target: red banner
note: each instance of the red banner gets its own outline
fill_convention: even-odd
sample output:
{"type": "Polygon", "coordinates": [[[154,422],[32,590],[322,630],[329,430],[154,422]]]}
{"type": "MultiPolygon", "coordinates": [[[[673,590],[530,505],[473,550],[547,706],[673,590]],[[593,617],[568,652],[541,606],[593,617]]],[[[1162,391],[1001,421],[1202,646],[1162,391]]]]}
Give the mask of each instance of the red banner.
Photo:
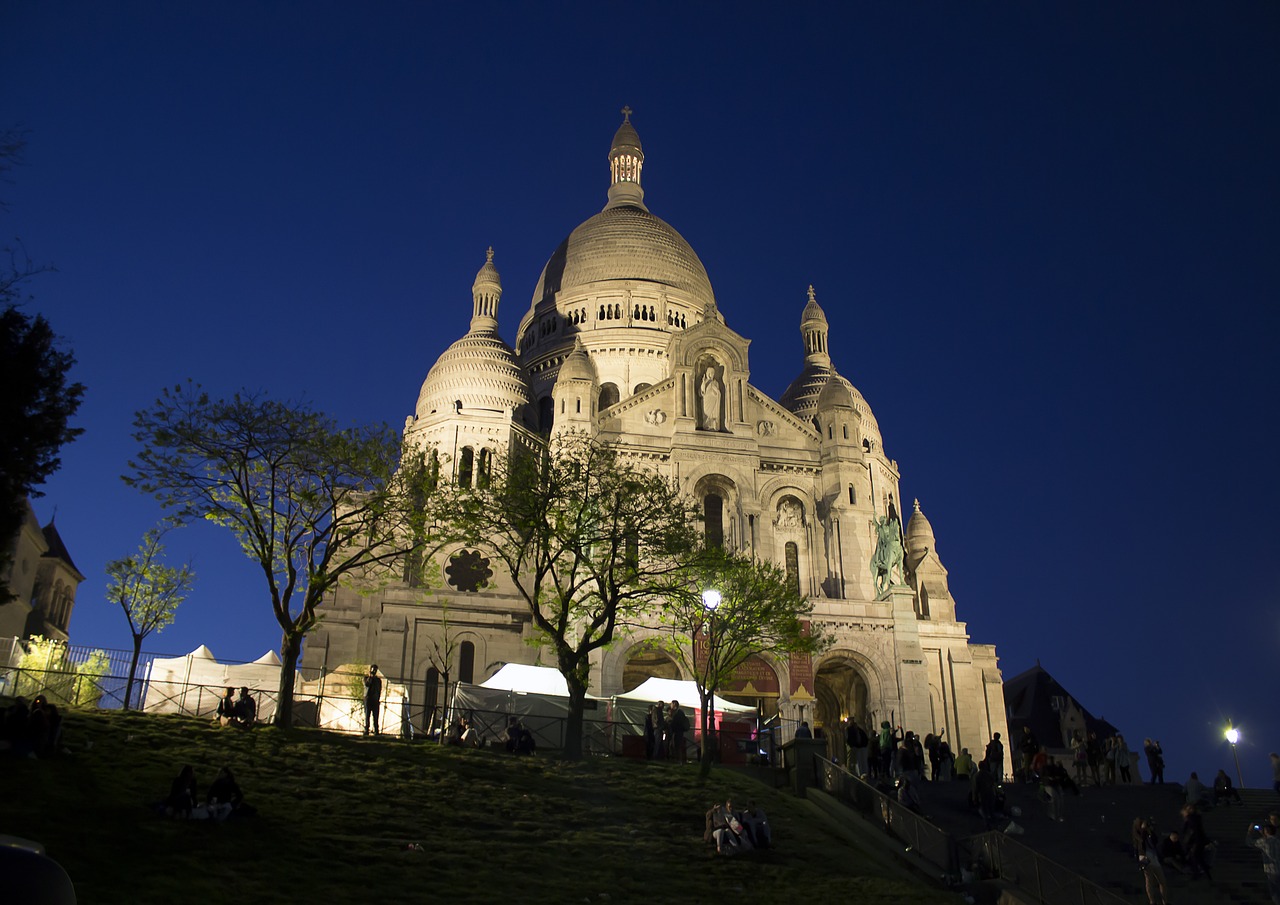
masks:
{"type": "MultiPolygon", "coordinates": [[[[814,689],[814,673],[812,657],[809,653],[791,653],[789,663],[790,680],[789,684],[790,696],[793,700],[812,700],[814,689]]],[[[802,625],[804,634],[808,636],[810,629],[810,623],[806,620],[802,625]]]]}

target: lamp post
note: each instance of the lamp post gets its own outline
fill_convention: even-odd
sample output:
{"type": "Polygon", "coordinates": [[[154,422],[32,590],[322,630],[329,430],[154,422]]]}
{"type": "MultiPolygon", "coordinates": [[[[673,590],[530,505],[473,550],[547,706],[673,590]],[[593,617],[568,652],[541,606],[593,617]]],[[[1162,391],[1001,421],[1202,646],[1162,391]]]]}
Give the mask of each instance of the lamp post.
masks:
{"type": "Polygon", "coordinates": [[[1244,788],[1244,785],[1237,750],[1237,745],[1240,735],[1237,729],[1229,725],[1225,733],[1225,737],[1231,746],[1237,770],[1237,777],[1240,788],[1244,788]]]}
{"type": "Polygon", "coordinates": [[[705,764],[714,759],[715,747],[705,747],[716,743],[714,729],[714,698],[716,689],[714,684],[715,662],[715,635],[714,620],[715,612],[722,601],[722,594],[716,589],[705,589],[701,596],[708,623],[706,657],[708,688],[708,702],[703,713],[703,739],[705,764]]]}

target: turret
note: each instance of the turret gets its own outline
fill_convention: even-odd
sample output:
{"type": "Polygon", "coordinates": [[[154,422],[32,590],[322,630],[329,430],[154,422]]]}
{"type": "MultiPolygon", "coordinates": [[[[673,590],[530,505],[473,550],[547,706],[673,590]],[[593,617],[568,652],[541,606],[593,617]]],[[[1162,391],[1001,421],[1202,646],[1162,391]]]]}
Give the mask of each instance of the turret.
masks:
{"type": "Polygon", "coordinates": [[[611,181],[606,209],[626,205],[647,209],[643,202],[643,190],[641,186],[641,174],[644,158],[639,136],[629,120],[632,110],[628,105],[621,109],[625,119],[615,134],[609,154],[611,181]]]}
{"type": "Polygon", "coordinates": [[[573,431],[590,435],[594,433],[594,408],[598,392],[598,379],[594,365],[578,336],[573,350],[561,364],[552,392],[554,410],[551,433],[553,437],[561,433],[573,431]]]}
{"type": "Polygon", "coordinates": [[[490,246],[486,253],[486,261],[477,273],[472,289],[473,299],[473,314],[470,324],[470,332],[496,332],[498,324],[497,317],[498,307],[502,292],[500,276],[493,263],[494,249],[490,246]]]}
{"type": "Polygon", "coordinates": [[[811,284],[808,288],[808,300],[802,314],[801,329],[805,352],[805,364],[829,367],[831,362],[827,344],[828,324],[825,314],[816,300],[814,288],[811,284]]]}

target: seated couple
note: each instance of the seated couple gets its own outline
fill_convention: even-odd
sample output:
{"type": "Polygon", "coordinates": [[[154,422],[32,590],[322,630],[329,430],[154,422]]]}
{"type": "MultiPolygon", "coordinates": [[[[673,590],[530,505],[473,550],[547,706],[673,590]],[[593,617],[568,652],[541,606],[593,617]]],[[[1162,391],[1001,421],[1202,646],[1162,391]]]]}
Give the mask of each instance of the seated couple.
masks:
{"type": "Polygon", "coordinates": [[[768,848],[771,844],[771,829],[764,811],[752,801],[746,811],[736,811],[730,798],[722,805],[717,805],[707,812],[704,841],[714,841],[718,854],[735,855],[759,848],[768,848]]]}

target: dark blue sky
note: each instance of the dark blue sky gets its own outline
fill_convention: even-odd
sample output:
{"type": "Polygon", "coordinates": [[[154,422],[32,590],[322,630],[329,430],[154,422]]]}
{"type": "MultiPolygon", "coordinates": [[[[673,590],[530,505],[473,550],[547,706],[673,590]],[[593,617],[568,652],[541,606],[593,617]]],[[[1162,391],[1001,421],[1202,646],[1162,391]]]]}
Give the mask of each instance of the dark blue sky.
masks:
{"type": "MultiPolygon", "coordinates": [[[[78,423],[86,429],[36,506],[43,521],[52,514],[85,575],[71,629],[74,642],[126,647],[124,618],[102,601],[105,561],[128,553],[161,512],[118,480],[131,453],[130,418],[165,386],[191,377],[217,393],[247,387],[310,400],[344,420],[402,423],[432,362],[468,326],[471,281],[491,243],[505,284],[500,330],[511,341],[545,258],[575,225],[604,206],[609,141],[627,103],[646,149],[645,199],[702,257],[729,325],[751,339],[752,382],[776,398],[802,366],[798,321],[810,282],[828,314],[834,363],[867,397],[902,473],[903,499],[920,498],[972,639],[996,644],[1007,679],[1039,661],[1092,711],[1118,724],[1132,742],[1161,737],[1175,776],[1230,765],[1219,731],[1229,716],[1242,725],[1245,780],[1261,785],[1268,751],[1280,748],[1274,675],[1280,636],[1276,558],[1276,297],[1280,281],[1280,8],[1273,2],[1218,4],[512,4],[244,5],[11,2],[0,8],[0,125],[29,129],[26,165],[12,174],[2,228],[60,271],[33,282],[34,304],[66,338],[88,392],[78,423]]],[[[172,536],[173,555],[195,557],[199,587],[152,649],[180,653],[206,642],[220,658],[254,658],[280,641],[258,574],[224,531],[198,526],[172,536]]]]}

